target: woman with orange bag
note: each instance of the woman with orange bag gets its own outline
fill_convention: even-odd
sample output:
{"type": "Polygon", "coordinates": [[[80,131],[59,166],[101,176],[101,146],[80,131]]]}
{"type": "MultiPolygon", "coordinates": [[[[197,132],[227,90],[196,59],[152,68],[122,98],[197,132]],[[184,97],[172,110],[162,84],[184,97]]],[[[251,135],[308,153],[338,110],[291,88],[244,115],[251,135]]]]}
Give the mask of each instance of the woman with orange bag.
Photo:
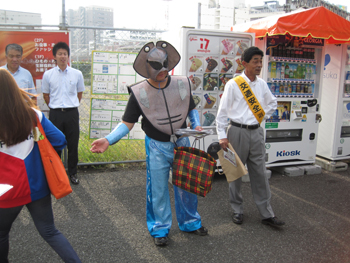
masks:
{"type": "Polygon", "coordinates": [[[0,69],[0,178],[0,262],[8,262],[9,244],[9,234],[11,227],[24,205],[28,208],[36,227],[40,234],[44,239],[56,252],[65,262],[81,262],[78,256],[68,241],[59,230],[55,228],[52,208],[50,191],[46,179],[37,143],[35,143],[33,129],[37,115],[42,125],[47,137],[53,146],[58,149],[63,149],[66,144],[65,136],[38,110],[32,108],[35,106],[25,92],[19,89],[14,79],[8,71],[4,69],[0,69]]]}

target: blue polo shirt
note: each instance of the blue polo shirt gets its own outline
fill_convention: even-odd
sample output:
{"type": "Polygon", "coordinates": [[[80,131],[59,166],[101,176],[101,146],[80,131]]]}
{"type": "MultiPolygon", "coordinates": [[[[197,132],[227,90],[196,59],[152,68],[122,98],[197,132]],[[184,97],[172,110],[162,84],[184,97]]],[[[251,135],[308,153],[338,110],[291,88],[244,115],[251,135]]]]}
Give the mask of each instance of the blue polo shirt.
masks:
{"type": "Polygon", "coordinates": [[[77,95],[79,92],[83,92],[85,90],[84,81],[82,73],[78,70],[67,66],[67,68],[63,71],[57,66],[49,70],[44,73],[42,81],[42,93],[49,94],[50,98],[49,108],[70,108],[79,106],[79,101],[77,95]]]}
{"type": "Polygon", "coordinates": [[[26,69],[20,66],[19,66],[18,70],[14,73],[13,73],[10,71],[8,69],[7,64],[1,67],[4,68],[8,70],[9,71],[16,81],[18,86],[23,90],[29,93],[33,94],[37,94],[31,73],[26,69]]]}

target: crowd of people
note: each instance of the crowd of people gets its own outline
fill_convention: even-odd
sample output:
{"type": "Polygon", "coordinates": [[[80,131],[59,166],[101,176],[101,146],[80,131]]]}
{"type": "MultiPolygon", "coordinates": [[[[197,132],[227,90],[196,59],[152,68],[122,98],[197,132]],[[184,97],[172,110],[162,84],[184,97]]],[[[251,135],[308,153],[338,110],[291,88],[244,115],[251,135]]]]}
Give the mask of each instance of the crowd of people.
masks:
{"type": "MultiPolygon", "coordinates": [[[[80,262],[78,256],[68,241],[54,225],[50,194],[37,145],[34,140],[33,132],[38,118],[42,125],[49,140],[59,155],[64,147],[68,147],[68,175],[72,184],[79,184],[77,173],[79,133],[79,115],[78,108],[85,88],[82,73],[68,66],[70,51],[69,46],[63,42],[58,42],[53,49],[53,55],[58,65],[44,73],[42,83],[43,97],[50,110],[48,119],[36,107],[36,93],[33,79],[28,71],[20,66],[23,53],[22,47],[16,44],[9,44],[6,48],[7,63],[0,71],[0,158],[0,185],[11,185],[6,191],[0,192],[0,262],[8,262],[9,242],[9,234],[12,224],[24,206],[27,207],[40,234],[65,262],[80,262]]],[[[187,127],[187,118],[192,128],[198,131],[202,130],[191,92],[193,83],[185,76],[172,76],[168,73],[180,62],[180,55],[172,45],[164,40],[156,43],[151,42],[142,47],[133,64],[135,71],[146,79],[128,87],[130,95],[122,120],[110,134],[93,142],[90,150],[94,153],[102,153],[130,132],[141,115],[142,117],[142,128],[145,133],[146,169],[146,219],[148,230],[157,246],[167,246],[172,219],[168,179],[174,156],[174,147],[191,145],[188,138],[176,136],[174,130],[187,127]]],[[[271,194],[268,180],[265,174],[265,151],[263,130],[260,126],[261,121],[270,117],[277,107],[277,101],[270,91],[265,81],[258,77],[262,68],[263,52],[256,47],[250,47],[243,52],[241,59],[245,69],[241,76],[234,78],[227,82],[219,107],[217,117],[217,133],[221,148],[226,150],[230,142],[243,162],[247,165],[254,199],[264,224],[279,227],[286,223],[276,217],[270,204],[271,194]],[[256,104],[253,110],[247,97],[253,98],[256,104]]],[[[175,209],[178,226],[181,231],[201,236],[208,236],[208,230],[202,225],[202,221],[197,209],[197,196],[173,185],[175,200],[175,209]]],[[[229,199],[232,209],[232,219],[235,224],[243,224],[243,201],[241,191],[241,178],[229,183],[229,199]]]]}

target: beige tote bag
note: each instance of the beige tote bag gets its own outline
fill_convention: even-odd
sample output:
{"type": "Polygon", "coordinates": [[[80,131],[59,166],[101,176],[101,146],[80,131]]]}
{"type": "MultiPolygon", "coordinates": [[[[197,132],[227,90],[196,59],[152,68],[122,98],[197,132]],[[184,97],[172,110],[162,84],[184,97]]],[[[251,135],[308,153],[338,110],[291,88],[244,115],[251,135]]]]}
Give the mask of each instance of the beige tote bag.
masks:
{"type": "Polygon", "coordinates": [[[219,158],[220,162],[223,172],[225,175],[228,182],[228,183],[232,182],[241,177],[247,174],[248,174],[248,172],[245,166],[242,162],[230,143],[229,142],[228,147],[231,151],[226,152],[222,149],[217,153],[219,158]]]}

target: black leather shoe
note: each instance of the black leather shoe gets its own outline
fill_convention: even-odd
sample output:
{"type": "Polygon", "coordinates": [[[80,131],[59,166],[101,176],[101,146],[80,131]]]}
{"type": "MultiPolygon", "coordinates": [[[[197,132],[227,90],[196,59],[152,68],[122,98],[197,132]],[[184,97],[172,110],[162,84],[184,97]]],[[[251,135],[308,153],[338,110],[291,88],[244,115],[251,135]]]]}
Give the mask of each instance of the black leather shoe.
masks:
{"type": "Polygon", "coordinates": [[[284,222],[280,220],[276,217],[269,217],[271,218],[264,219],[262,220],[262,224],[267,225],[273,226],[277,226],[277,227],[285,225],[285,222],[284,222]]]}
{"type": "Polygon", "coordinates": [[[237,224],[242,224],[243,222],[243,214],[238,213],[234,213],[232,218],[234,223],[237,224]]]}
{"type": "Polygon", "coordinates": [[[193,231],[189,233],[193,233],[200,236],[204,236],[208,234],[208,230],[204,227],[202,225],[202,227],[194,231],[193,231]]]}
{"type": "Polygon", "coordinates": [[[154,238],[154,242],[156,246],[166,246],[168,243],[168,237],[156,237],[158,238],[154,238]]]}
{"type": "Polygon", "coordinates": [[[79,179],[78,179],[76,174],[68,176],[70,177],[70,181],[74,184],[79,184],[79,179]]]}

